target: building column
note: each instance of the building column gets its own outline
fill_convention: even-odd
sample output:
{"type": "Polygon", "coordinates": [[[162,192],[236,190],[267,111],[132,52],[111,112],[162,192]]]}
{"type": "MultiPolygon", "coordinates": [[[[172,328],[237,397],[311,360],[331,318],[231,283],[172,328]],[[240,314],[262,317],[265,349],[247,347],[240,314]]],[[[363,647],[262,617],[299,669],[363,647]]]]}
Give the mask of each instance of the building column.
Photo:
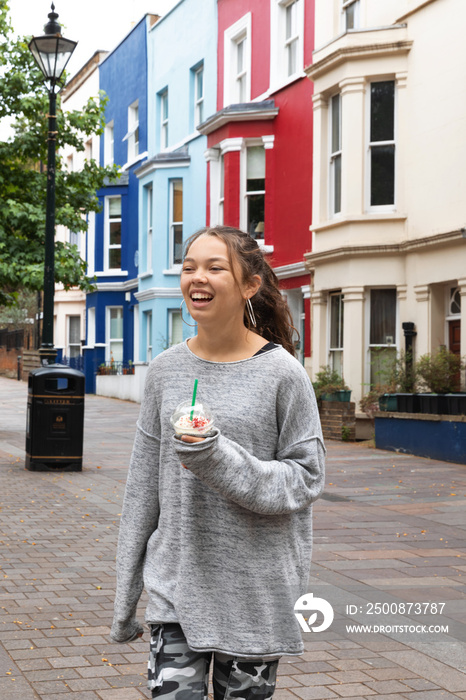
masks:
{"type": "Polygon", "coordinates": [[[365,287],[346,287],[342,289],[344,309],[343,350],[343,378],[352,391],[352,399],[356,404],[357,410],[360,397],[369,390],[365,385],[364,373],[366,353],[364,338],[365,327],[364,316],[365,287]]]}
{"type": "Polygon", "coordinates": [[[220,143],[221,153],[224,157],[224,225],[240,228],[240,199],[241,195],[240,168],[240,153],[243,146],[243,138],[232,138],[224,140],[220,143]]]}
{"type": "Polygon", "coordinates": [[[328,165],[328,101],[319,93],[312,96],[313,104],[313,196],[312,202],[313,208],[313,213],[312,217],[314,226],[328,219],[327,181],[328,165]]]}
{"type": "Polygon", "coordinates": [[[364,128],[365,92],[366,80],[361,77],[344,79],[339,85],[341,92],[342,138],[342,213],[346,215],[360,215],[365,211],[364,200],[364,192],[365,138],[364,128]]]}
{"type": "Polygon", "coordinates": [[[429,285],[416,285],[414,289],[417,305],[416,322],[417,338],[416,336],[417,348],[416,356],[418,359],[421,355],[432,352],[431,343],[431,338],[430,289],[429,285]]]}
{"type": "Polygon", "coordinates": [[[220,153],[220,149],[216,147],[206,149],[204,156],[207,162],[206,205],[206,226],[214,226],[218,224],[219,214],[219,207],[220,185],[219,181],[220,177],[220,169],[219,165],[220,153]]]}
{"type": "Polygon", "coordinates": [[[328,364],[327,347],[327,316],[328,294],[323,291],[315,291],[310,293],[311,303],[311,337],[312,359],[310,371],[313,379],[321,367],[328,364]]]}

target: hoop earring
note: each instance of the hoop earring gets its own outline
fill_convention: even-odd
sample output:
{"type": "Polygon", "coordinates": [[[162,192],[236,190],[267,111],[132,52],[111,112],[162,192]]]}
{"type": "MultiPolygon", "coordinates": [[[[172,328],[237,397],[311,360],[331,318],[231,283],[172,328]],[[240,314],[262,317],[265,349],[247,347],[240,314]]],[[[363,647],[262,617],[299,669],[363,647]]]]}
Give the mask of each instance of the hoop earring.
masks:
{"type": "Polygon", "coordinates": [[[180,305],[180,311],[182,322],[191,327],[194,327],[198,325],[196,324],[190,324],[183,319],[183,312],[182,308],[184,301],[184,297],[180,305]]]}
{"type": "Polygon", "coordinates": [[[246,306],[250,321],[253,327],[256,327],[257,325],[256,319],[254,313],[251,301],[249,298],[246,301],[246,306]]]}

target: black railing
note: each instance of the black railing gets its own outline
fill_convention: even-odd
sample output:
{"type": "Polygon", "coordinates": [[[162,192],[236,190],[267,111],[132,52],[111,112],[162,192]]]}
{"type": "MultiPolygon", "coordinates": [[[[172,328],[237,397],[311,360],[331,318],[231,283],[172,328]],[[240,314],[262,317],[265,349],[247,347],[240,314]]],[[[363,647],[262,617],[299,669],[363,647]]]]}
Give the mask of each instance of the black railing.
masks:
{"type": "Polygon", "coordinates": [[[79,371],[84,372],[84,358],[81,354],[80,356],[72,357],[62,356],[60,363],[67,365],[71,368],[79,371]]]}
{"type": "Polygon", "coordinates": [[[97,368],[96,373],[99,375],[134,375],[134,366],[131,362],[127,363],[112,361],[101,363],[97,368]]]}

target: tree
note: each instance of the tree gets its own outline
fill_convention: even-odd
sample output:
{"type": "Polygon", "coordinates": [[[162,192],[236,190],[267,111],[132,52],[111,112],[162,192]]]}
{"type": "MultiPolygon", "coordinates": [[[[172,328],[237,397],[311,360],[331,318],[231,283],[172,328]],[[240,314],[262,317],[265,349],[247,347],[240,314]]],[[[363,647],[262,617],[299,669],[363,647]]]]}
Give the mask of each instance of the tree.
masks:
{"type": "MultiPolygon", "coordinates": [[[[28,47],[28,38],[14,38],[8,14],[8,0],[0,0],[0,118],[9,117],[13,119],[14,136],[7,141],[0,142],[0,306],[13,304],[20,289],[41,290],[43,283],[46,192],[46,169],[42,164],[47,162],[48,105],[49,100],[41,72],[36,66],[28,47]]],[[[101,94],[89,100],[81,111],[62,112],[59,95],[57,105],[56,224],[62,225],[74,232],[87,230],[86,214],[99,211],[100,207],[96,193],[107,178],[114,180],[118,177],[116,166],[102,168],[93,160],[86,162],[80,172],[68,172],[59,155],[61,147],[68,145],[80,151],[84,151],[84,137],[104,133],[105,96],[101,94]]],[[[65,289],[77,286],[86,292],[93,289],[92,281],[86,275],[86,263],[80,256],[76,246],[66,242],[55,241],[55,280],[62,283],[65,289]]]]}

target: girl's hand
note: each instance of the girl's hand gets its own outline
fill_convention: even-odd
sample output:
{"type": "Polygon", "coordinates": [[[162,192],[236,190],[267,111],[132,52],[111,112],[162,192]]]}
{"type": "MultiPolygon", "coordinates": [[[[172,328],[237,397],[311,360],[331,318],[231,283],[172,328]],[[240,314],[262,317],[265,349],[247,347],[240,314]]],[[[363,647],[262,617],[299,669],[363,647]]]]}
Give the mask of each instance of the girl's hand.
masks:
{"type": "Polygon", "coordinates": [[[201,437],[197,437],[185,434],[181,436],[181,440],[188,443],[193,443],[202,441],[206,438],[201,437]]]}
{"type": "MultiPolygon", "coordinates": [[[[199,442],[204,440],[205,439],[201,437],[197,437],[189,435],[181,435],[181,440],[188,443],[194,443],[199,442]]],[[[183,463],[182,466],[186,469],[188,469],[183,463]]]]}

